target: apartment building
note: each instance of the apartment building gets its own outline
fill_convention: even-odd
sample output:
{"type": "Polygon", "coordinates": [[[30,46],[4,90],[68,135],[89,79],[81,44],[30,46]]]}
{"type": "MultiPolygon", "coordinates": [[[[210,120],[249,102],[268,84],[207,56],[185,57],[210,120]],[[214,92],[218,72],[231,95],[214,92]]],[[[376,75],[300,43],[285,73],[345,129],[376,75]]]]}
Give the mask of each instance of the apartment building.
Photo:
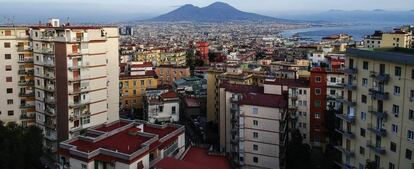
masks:
{"type": "Polygon", "coordinates": [[[162,66],[158,66],[155,71],[158,76],[158,84],[163,85],[173,85],[174,81],[187,77],[190,77],[191,75],[189,66],[184,66],[166,65],[160,65],[162,66]]]}
{"type": "Polygon", "coordinates": [[[287,103],[282,93],[282,87],[274,85],[266,85],[262,87],[247,85],[223,83],[220,86],[220,122],[219,126],[220,130],[220,146],[221,150],[229,154],[233,163],[240,168],[284,168],[284,157],[287,138],[287,103]]]}
{"type": "Polygon", "coordinates": [[[36,109],[36,124],[43,130],[45,139],[45,146],[53,152],[57,152],[58,142],[77,136],[80,130],[108,122],[119,120],[119,66],[118,39],[118,28],[112,27],[78,26],[60,25],[58,20],[52,19],[48,25],[44,26],[36,26],[31,28],[30,35],[33,42],[35,95],[36,101],[35,105],[36,109]]]}
{"type": "Polygon", "coordinates": [[[33,70],[33,56],[29,34],[29,28],[25,27],[0,27],[0,66],[1,70],[0,79],[1,93],[0,102],[0,121],[6,123],[13,123],[20,124],[24,126],[30,125],[35,123],[35,111],[34,106],[35,106],[33,70]]]}
{"type": "Polygon", "coordinates": [[[375,31],[374,34],[366,36],[365,37],[363,41],[364,48],[377,48],[381,47],[382,43],[382,38],[383,32],[381,31],[375,31]]]}
{"type": "Polygon", "coordinates": [[[352,87],[345,88],[344,97],[341,101],[341,105],[340,109],[342,113],[336,116],[342,121],[339,130],[342,130],[342,143],[336,147],[342,152],[342,160],[339,164],[346,168],[363,168],[368,165],[375,165],[376,168],[405,169],[410,169],[414,168],[414,159],[413,155],[414,147],[414,85],[414,52],[410,49],[400,49],[378,50],[356,49],[348,49],[347,54],[345,71],[346,75],[345,84],[352,87]]]}
{"type": "Polygon", "coordinates": [[[131,62],[126,65],[126,69],[125,73],[120,75],[119,80],[120,78],[120,101],[119,106],[123,109],[143,109],[143,99],[146,89],[152,89],[157,88],[158,84],[158,77],[156,73],[153,69],[154,69],[152,63],[148,62],[131,62]]]}
{"type": "Polygon", "coordinates": [[[174,91],[175,91],[181,95],[186,96],[191,96],[197,98],[206,98],[207,94],[207,80],[196,76],[190,76],[192,77],[187,77],[174,81],[173,86],[172,86],[174,91]]]}
{"type": "Polygon", "coordinates": [[[60,164],[67,168],[76,169],[148,169],[154,167],[160,161],[165,158],[175,158],[181,156],[185,150],[185,127],[180,125],[172,124],[157,125],[148,123],[141,121],[134,121],[121,120],[110,123],[107,123],[87,129],[84,134],[75,137],[60,143],[59,148],[60,164]]]}
{"type": "Polygon", "coordinates": [[[180,119],[180,99],[177,94],[173,91],[171,91],[160,89],[162,90],[153,90],[146,93],[144,103],[144,113],[146,116],[145,120],[146,120],[152,123],[178,122],[180,119]]]}
{"type": "Polygon", "coordinates": [[[366,36],[363,42],[364,48],[393,48],[397,47],[402,48],[412,48],[413,40],[413,36],[412,31],[401,28],[394,30],[390,32],[387,32],[375,31],[374,34],[366,36]]]}

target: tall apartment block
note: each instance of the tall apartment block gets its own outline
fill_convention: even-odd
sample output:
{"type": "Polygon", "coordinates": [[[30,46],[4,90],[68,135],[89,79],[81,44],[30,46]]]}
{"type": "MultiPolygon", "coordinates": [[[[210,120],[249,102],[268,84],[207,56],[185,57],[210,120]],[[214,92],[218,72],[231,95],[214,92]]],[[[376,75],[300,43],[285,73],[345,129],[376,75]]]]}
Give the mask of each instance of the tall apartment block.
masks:
{"type": "Polygon", "coordinates": [[[223,82],[220,86],[220,121],[219,125],[220,131],[220,149],[230,155],[233,164],[237,165],[240,168],[276,168],[274,169],[284,168],[284,162],[285,148],[287,140],[287,103],[282,93],[282,88],[280,85],[266,84],[262,87],[252,85],[234,84],[223,82]]]}
{"type": "Polygon", "coordinates": [[[31,42],[29,36],[29,29],[26,27],[0,27],[0,68],[2,73],[0,75],[0,84],[1,88],[0,95],[0,121],[7,123],[12,123],[21,124],[24,126],[34,124],[35,120],[34,98],[33,63],[33,57],[31,49],[31,42]]]}
{"type": "Polygon", "coordinates": [[[339,164],[345,168],[363,168],[368,165],[375,166],[375,168],[404,169],[410,169],[414,168],[414,159],[413,155],[414,147],[414,85],[414,53],[413,49],[407,49],[397,48],[395,49],[379,49],[375,50],[361,49],[348,49],[344,72],[346,73],[345,83],[350,87],[345,88],[344,98],[341,104],[342,114],[337,114],[337,118],[341,120],[342,143],[336,148],[342,152],[342,162],[339,164]]]}
{"type": "Polygon", "coordinates": [[[59,21],[52,19],[49,25],[32,27],[30,34],[33,45],[35,83],[36,113],[36,124],[43,129],[45,138],[45,145],[53,152],[57,151],[58,142],[69,139],[79,134],[80,130],[108,122],[112,122],[119,119],[119,66],[118,39],[118,29],[115,27],[100,27],[59,25],[59,21]]]}

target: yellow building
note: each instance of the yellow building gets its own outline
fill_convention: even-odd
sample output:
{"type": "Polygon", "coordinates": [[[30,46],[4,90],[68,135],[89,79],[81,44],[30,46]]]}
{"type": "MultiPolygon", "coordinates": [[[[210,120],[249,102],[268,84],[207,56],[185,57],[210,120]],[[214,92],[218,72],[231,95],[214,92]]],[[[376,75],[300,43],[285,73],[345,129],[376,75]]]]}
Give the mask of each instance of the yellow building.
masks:
{"type": "Polygon", "coordinates": [[[400,31],[394,31],[396,32],[388,33],[383,33],[382,36],[381,48],[399,47],[402,48],[410,48],[412,43],[412,35],[413,34],[400,31]]]}
{"type": "Polygon", "coordinates": [[[134,75],[132,76],[128,75],[120,76],[120,105],[121,109],[130,109],[134,108],[138,109],[142,109],[143,105],[143,100],[142,100],[145,93],[146,89],[152,89],[157,88],[158,83],[157,80],[157,76],[155,72],[156,71],[148,71],[143,75],[134,75]]]}

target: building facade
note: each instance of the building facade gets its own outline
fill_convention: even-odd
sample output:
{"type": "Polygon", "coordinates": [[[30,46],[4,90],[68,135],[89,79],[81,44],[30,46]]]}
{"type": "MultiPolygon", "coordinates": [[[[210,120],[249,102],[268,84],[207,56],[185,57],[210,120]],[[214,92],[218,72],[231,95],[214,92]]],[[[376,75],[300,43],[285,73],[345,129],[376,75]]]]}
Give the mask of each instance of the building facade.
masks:
{"type": "Polygon", "coordinates": [[[346,66],[345,72],[346,74],[345,84],[353,87],[345,88],[344,99],[342,100],[340,109],[342,113],[336,115],[341,121],[340,131],[342,129],[342,143],[336,147],[342,152],[342,160],[339,165],[349,168],[363,168],[369,165],[373,165],[377,168],[414,168],[414,159],[413,155],[414,147],[414,110],[413,103],[414,89],[412,85],[414,82],[414,56],[411,50],[411,54],[407,54],[407,51],[401,52],[402,49],[396,49],[389,51],[382,51],[359,49],[350,49],[347,51],[346,66]]]}
{"type": "Polygon", "coordinates": [[[173,85],[174,81],[187,77],[189,77],[191,76],[190,72],[190,68],[187,66],[183,66],[165,65],[160,65],[162,66],[158,66],[155,71],[158,76],[158,84],[163,85],[173,85]]]}

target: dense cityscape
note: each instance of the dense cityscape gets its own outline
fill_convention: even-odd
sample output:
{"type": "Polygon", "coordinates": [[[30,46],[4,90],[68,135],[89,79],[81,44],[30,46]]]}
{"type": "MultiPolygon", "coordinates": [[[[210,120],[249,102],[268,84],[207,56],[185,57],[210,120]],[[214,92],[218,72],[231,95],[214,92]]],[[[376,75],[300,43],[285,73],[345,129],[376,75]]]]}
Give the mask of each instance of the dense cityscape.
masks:
{"type": "Polygon", "coordinates": [[[359,39],[346,32],[340,32],[314,39],[297,34],[285,36],[284,31],[326,27],[334,27],[342,24],[279,19],[240,11],[225,3],[217,2],[204,8],[185,5],[174,11],[145,22],[102,24],[77,24],[54,18],[34,24],[5,24],[0,26],[0,150],[0,169],[7,169],[134,169],[328,169],[414,169],[414,24],[400,24],[384,30],[373,30],[359,39]],[[213,13],[215,9],[229,11],[235,14],[213,13]],[[185,11],[191,11],[194,15],[186,15],[185,11]]]}

